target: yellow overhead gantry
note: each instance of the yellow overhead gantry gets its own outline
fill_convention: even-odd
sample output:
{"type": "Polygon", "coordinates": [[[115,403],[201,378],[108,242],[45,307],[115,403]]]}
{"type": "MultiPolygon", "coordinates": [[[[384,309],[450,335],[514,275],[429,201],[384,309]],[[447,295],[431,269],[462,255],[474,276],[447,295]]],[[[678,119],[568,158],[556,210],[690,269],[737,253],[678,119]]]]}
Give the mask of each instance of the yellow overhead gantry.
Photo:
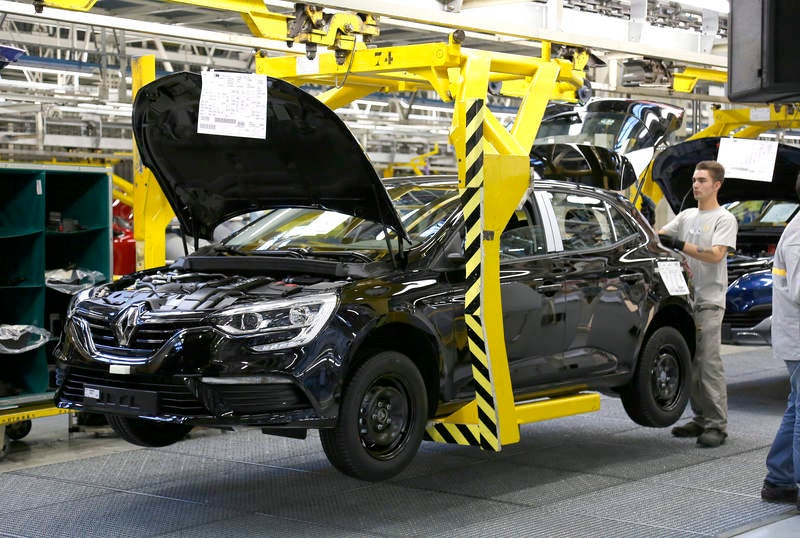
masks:
{"type": "MultiPolygon", "coordinates": [[[[542,57],[530,57],[461,48],[464,32],[455,31],[448,42],[367,49],[360,40],[337,39],[332,52],[302,56],[267,57],[259,52],[256,57],[256,72],[299,84],[315,83],[332,87],[318,98],[333,109],[372,93],[423,90],[436,92],[442,100],[455,103],[450,139],[456,151],[460,193],[466,227],[465,318],[477,397],[447,417],[432,420],[426,429],[426,438],[433,441],[473,445],[497,451],[505,444],[519,442],[519,424],[599,410],[601,398],[594,392],[515,403],[505,347],[499,275],[499,236],[531,184],[529,153],[549,99],[575,99],[576,92],[584,87],[583,64],[549,57],[549,43],[542,46],[542,57]],[[509,132],[485,104],[490,84],[509,83],[522,98],[514,124],[509,132]]],[[[227,9],[250,14],[268,12],[261,3],[254,0],[231,0],[213,3],[203,0],[178,0],[182,3],[227,9]]],[[[313,18],[302,4],[295,12],[312,22],[294,36],[283,34],[277,37],[314,44],[313,18]]],[[[88,4],[83,2],[49,0],[44,4],[69,8],[66,4],[88,4]]],[[[348,36],[359,29],[347,24],[337,31],[348,36]]],[[[319,27],[329,32],[331,19],[322,18],[319,27]]],[[[372,19],[360,13],[357,17],[366,24],[372,19]]],[[[266,33],[279,31],[280,25],[267,28],[266,33]]],[[[250,27],[265,37],[262,26],[250,27]]],[[[156,182],[147,181],[147,190],[151,191],[156,182]]]]}

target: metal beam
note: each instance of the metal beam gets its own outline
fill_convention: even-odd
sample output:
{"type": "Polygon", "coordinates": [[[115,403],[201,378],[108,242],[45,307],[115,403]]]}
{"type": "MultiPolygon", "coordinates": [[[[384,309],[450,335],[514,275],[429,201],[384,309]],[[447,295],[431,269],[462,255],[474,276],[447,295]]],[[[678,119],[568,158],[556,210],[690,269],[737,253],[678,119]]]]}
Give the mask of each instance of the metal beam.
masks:
{"type": "Polygon", "coordinates": [[[727,57],[702,51],[702,36],[697,32],[672,28],[663,28],[646,25],[642,28],[642,38],[640,42],[633,43],[614,36],[627,37],[630,21],[565,8],[562,12],[562,26],[572,30],[566,31],[547,27],[547,5],[531,2],[462,10],[456,13],[441,10],[436,3],[428,0],[330,0],[325,2],[325,6],[355,12],[364,12],[383,17],[382,23],[390,25],[392,19],[420,22],[456,29],[541,41],[546,41],[591,49],[625,53],[635,56],[643,56],[675,60],[685,64],[719,67],[727,67],[727,57]]]}
{"type": "Polygon", "coordinates": [[[232,46],[237,46],[276,51],[295,54],[303,54],[302,50],[289,48],[285,43],[246,35],[187,28],[173,25],[141,21],[116,17],[70,11],[53,8],[47,8],[40,14],[34,14],[32,5],[4,0],[0,0],[0,12],[44,20],[52,20],[106,28],[121,29],[147,34],[177,38],[197,42],[214,43],[232,46]]]}

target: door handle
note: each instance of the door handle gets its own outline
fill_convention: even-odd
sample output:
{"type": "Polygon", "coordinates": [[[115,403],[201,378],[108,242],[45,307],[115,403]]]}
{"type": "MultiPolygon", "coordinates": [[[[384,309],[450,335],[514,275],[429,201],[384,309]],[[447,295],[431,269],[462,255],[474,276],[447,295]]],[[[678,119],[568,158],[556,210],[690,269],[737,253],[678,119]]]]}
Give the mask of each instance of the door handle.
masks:
{"type": "Polygon", "coordinates": [[[643,279],[643,275],[640,273],[625,273],[619,276],[620,280],[627,282],[638,282],[643,279]]]}
{"type": "Polygon", "coordinates": [[[560,291],[562,287],[561,284],[544,284],[546,285],[541,285],[536,288],[537,291],[543,294],[552,294],[560,291]]]}

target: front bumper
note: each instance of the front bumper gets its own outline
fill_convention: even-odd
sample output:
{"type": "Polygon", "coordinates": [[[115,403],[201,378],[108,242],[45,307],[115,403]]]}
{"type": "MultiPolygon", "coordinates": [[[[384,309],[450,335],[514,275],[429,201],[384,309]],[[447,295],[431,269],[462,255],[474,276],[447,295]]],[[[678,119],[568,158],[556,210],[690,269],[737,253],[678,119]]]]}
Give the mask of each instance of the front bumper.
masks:
{"type": "Polygon", "coordinates": [[[307,346],[257,353],[251,347],[253,340],[230,338],[210,328],[197,325],[186,329],[182,323],[161,324],[156,330],[144,325],[139,330],[135,346],[125,347],[117,346],[107,327],[91,323],[71,321],[64,332],[56,353],[58,360],[56,405],[61,408],[130,416],[167,422],[216,426],[254,425],[295,428],[316,428],[333,426],[338,408],[334,395],[341,376],[342,353],[340,332],[337,327],[327,327],[313,343],[307,346]]]}
{"type": "Polygon", "coordinates": [[[179,375],[125,375],[113,374],[103,370],[81,366],[66,366],[58,370],[57,379],[60,384],[55,399],[56,407],[94,412],[132,416],[164,422],[216,426],[257,425],[263,426],[316,428],[332,426],[334,422],[319,415],[305,391],[288,377],[273,376],[232,378],[213,378],[179,375]]]}

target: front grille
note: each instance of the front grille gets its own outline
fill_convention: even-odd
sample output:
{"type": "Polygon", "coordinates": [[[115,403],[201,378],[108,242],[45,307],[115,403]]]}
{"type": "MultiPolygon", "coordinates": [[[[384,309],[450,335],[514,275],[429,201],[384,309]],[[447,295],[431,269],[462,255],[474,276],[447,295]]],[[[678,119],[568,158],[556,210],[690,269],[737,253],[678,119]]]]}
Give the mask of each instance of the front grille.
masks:
{"type": "Polygon", "coordinates": [[[726,313],[723,322],[729,324],[733,328],[749,328],[756,325],[771,315],[771,307],[763,309],[756,308],[751,309],[746,312],[736,313],[734,312],[726,313]]]}
{"type": "Polygon", "coordinates": [[[733,283],[737,279],[746,274],[766,269],[770,269],[772,265],[772,261],[771,260],[766,260],[761,263],[738,264],[734,263],[729,264],[727,268],[728,280],[729,285],[733,283]]]}
{"type": "Polygon", "coordinates": [[[151,355],[179,330],[200,326],[200,321],[185,319],[178,320],[155,318],[144,320],[136,327],[130,340],[126,346],[121,346],[116,338],[110,321],[104,317],[99,316],[83,315],[83,319],[87,322],[91,333],[91,337],[97,350],[102,353],[126,357],[146,357],[151,355]]]}
{"type": "Polygon", "coordinates": [[[170,376],[134,375],[115,375],[100,371],[86,368],[70,367],[63,381],[61,393],[65,400],[75,403],[84,403],[84,385],[97,385],[118,388],[153,391],[158,392],[158,406],[159,414],[185,416],[209,416],[209,412],[191,392],[183,382],[170,376]]]}
{"type": "Polygon", "coordinates": [[[253,414],[299,410],[311,407],[309,401],[301,390],[293,384],[270,384],[266,385],[214,385],[212,390],[217,393],[224,404],[238,414],[253,414]]]}

